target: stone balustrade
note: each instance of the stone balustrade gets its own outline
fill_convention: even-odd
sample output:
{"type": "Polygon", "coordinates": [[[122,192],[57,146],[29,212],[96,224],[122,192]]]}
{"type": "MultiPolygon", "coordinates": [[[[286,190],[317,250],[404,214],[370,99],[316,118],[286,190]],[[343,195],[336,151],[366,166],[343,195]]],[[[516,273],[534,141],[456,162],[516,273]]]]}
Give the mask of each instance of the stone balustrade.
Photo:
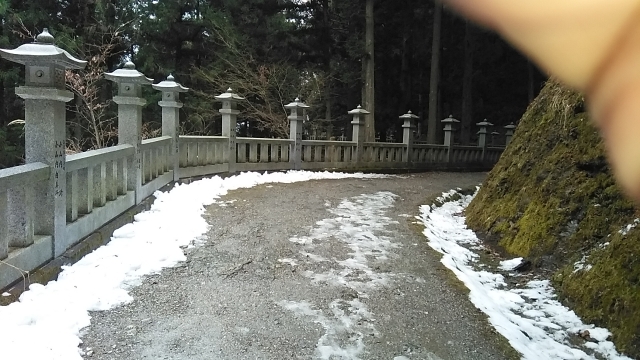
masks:
{"type": "MultiPolygon", "coordinates": [[[[0,55],[6,59],[26,65],[26,85],[17,89],[17,93],[25,99],[26,143],[26,165],[0,170],[0,290],[21,279],[22,275],[59,256],[80,241],[166,185],[181,179],[242,171],[321,170],[487,170],[496,163],[504,147],[490,146],[486,138],[488,122],[479,123],[481,138],[478,146],[456,146],[453,141],[454,125],[459,121],[450,117],[444,120],[445,144],[425,144],[414,141],[416,115],[409,112],[399,117],[403,130],[402,143],[364,142],[364,119],[370,113],[359,106],[351,111],[353,131],[351,141],[324,141],[303,139],[307,105],[297,99],[283,107],[289,110],[290,134],[289,139],[269,139],[236,137],[238,103],[245,100],[230,89],[215,98],[221,103],[222,136],[185,136],[178,133],[179,125],[180,93],[188,91],[171,76],[152,87],[162,92],[162,137],[141,139],[142,108],[147,103],[142,97],[141,86],[152,85],[152,80],[137,71],[131,62],[104,76],[116,84],[119,94],[113,98],[118,107],[118,145],[71,155],[65,155],[65,118],[64,103],[74,98],[53,75],[67,68],[79,69],[85,64],[55,46],[51,35],[42,33],[31,46],[53,49],[50,53],[39,51],[0,50],[0,55]]],[[[512,136],[515,125],[507,126],[507,141],[512,136]]]]}

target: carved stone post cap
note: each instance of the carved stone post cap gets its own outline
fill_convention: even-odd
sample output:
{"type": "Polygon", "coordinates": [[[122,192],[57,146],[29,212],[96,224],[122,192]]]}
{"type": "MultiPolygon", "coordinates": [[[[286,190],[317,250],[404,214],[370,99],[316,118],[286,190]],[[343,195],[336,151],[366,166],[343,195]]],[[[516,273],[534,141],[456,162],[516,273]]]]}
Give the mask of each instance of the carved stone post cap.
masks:
{"type": "Polygon", "coordinates": [[[71,55],[66,51],[54,45],[54,38],[45,27],[42,33],[38,35],[33,43],[24,44],[13,50],[7,49],[0,49],[0,56],[10,61],[26,65],[46,65],[53,64],[61,66],[68,69],[83,69],[87,62],[76,58],[71,55]]]}
{"type": "Polygon", "coordinates": [[[237,101],[244,100],[244,98],[234,93],[232,89],[228,88],[226,92],[222,94],[215,96],[215,99],[221,101],[225,101],[233,100],[237,101]]]}
{"type": "Polygon", "coordinates": [[[452,115],[449,115],[449,117],[445,119],[441,120],[441,122],[446,124],[459,123],[460,121],[452,117],[452,115]]]}
{"type": "Polygon", "coordinates": [[[475,124],[478,126],[484,126],[484,127],[488,126],[492,126],[494,125],[486,120],[488,119],[484,119],[484,121],[483,121],[475,124]]]}
{"type": "Polygon", "coordinates": [[[157,84],[153,84],[152,87],[157,90],[165,92],[186,92],[190,89],[183,86],[179,83],[176,82],[174,77],[170,74],[166,79],[157,84]]]}
{"type": "Polygon", "coordinates": [[[500,135],[500,133],[496,131],[492,131],[494,132],[490,132],[492,133],[490,134],[495,136],[496,135],[500,135]]]}
{"type": "Polygon", "coordinates": [[[516,128],[516,126],[512,121],[511,123],[503,127],[508,130],[512,130],[516,128]]]}
{"type": "Polygon", "coordinates": [[[365,114],[370,114],[370,112],[362,108],[361,105],[358,105],[357,108],[349,111],[348,110],[348,114],[352,115],[365,114]]]}
{"type": "Polygon", "coordinates": [[[110,73],[105,73],[105,79],[118,83],[127,83],[143,85],[149,85],[153,83],[153,79],[147,77],[135,69],[135,65],[132,61],[127,61],[122,68],[116,70],[110,73]]]}
{"type": "Polygon", "coordinates": [[[301,99],[298,98],[294,98],[296,99],[292,102],[283,106],[287,109],[305,109],[310,107],[299,100],[301,99]]]}
{"type": "Polygon", "coordinates": [[[399,118],[404,120],[409,119],[418,119],[419,117],[414,114],[409,110],[407,113],[400,116],[399,117],[399,118]]]}

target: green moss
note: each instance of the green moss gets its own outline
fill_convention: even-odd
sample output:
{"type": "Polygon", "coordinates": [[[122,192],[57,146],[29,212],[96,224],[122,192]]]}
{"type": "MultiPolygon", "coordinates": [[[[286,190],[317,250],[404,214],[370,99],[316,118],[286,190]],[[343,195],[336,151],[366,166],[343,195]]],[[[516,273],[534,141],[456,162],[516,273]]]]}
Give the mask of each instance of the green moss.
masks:
{"type": "Polygon", "coordinates": [[[640,231],[634,230],[624,237],[617,232],[637,216],[632,202],[623,195],[614,180],[607,164],[602,140],[583,109],[583,97],[551,80],[522,117],[512,141],[467,210],[467,221],[471,228],[499,237],[501,246],[510,254],[528,257],[536,263],[541,259],[553,269],[559,269],[554,276],[554,283],[562,299],[569,304],[586,320],[610,329],[619,348],[632,356],[640,356],[640,261],[640,231]],[[588,262],[594,267],[589,271],[574,271],[573,263],[588,255],[588,262]],[[609,246],[601,247],[608,240],[609,246]]]}

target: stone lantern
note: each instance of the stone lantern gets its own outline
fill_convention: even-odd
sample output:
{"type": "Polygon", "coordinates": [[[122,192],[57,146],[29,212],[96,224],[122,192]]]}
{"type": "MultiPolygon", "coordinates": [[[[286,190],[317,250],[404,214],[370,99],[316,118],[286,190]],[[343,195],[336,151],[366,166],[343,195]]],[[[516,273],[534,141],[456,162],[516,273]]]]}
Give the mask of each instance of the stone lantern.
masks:
{"type": "Polygon", "coordinates": [[[227,159],[229,166],[229,173],[233,173],[236,162],[236,140],[237,118],[239,111],[237,108],[238,101],[244,100],[244,98],[234,93],[231,88],[228,88],[226,92],[215,97],[216,100],[222,102],[222,107],[219,111],[222,116],[222,136],[228,137],[228,154],[227,159]]]}
{"type": "Polygon", "coordinates": [[[297,170],[301,169],[302,159],[302,144],[303,122],[305,119],[305,113],[308,106],[296,98],[294,101],[284,106],[285,108],[290,110],[290,114],[288,118],[290,121],[290,138],[293,142],[291,149],[290,161],[293,165],[293,168],[297,170]]]}
{"type": "Polygon", "coordinates": [[[349,115],[353,115],[353,119],[351,123],[353,127],[352,138],[352,142],[356,143],[356,153],[354,158],[356,162],[362,161],[363,152],[364,134],[365,119],[363,118],[367,115],[371,113],[360,106],[362,105],[358,105],[357,108],[352,110],[348,112],[349,115]]]}
{"type": "Polygon", "coordinates": [[[36,189],[34,194],[31,190],[22,189],[8,192],[8,205],[9,223],[14,224],[25,224],[19,228],[8,229],[9,246],[27,246],[34,242],[29,233],[52,235],[53,239],[53,256],[59,256],[67,247],[65,234],[66,230],[66,172],[65,168],[66,118],[65,103],[73,99],[73,94],[65,89],[65,69],[83,69],[86,65],[86,61],[79,60],[55,45],[53,36],[45,29],[38,35],[33,43],[24,44],[13,50],[0,49],[0,56],[7,60],[25,65],[25,85],[15,89],[16,95],[25,100],[25,157],[26,163],[40,162],[51,166],[51,175],[49,181],[36,189]],[[34,196],[38,199],[38,211],[43,216],[38,216],[34,224],[29,222],[35,217],[29,215],[22,199],[34,196]],[[17,239],[23,239],[21,243],[16,243],[17,239]],[[22,222],[14,218],[23,218],[22,222]]]}
{"type": "Polygon", "coordinates": [[[514,133],[514,129],[516,128],[516,124],[515,126],[513,122],[508,125],[504,126],[504,127],[506,130],[505,139],[506,137],[506,144],[507,146],[510,142],[512,138],[514,133]]]}
{"type": "Polygon", "coordinates": [[[444,145],[451,146],[453,145],[453,124],[461,122],[450,115],[449,117],[441,121],[444,125],[444,145]]]}
{"type": "Polygon", "coordinates": [[[399,117],[403,122],[402,129],[403,127],[403,142],[406,148],[404,153],[403,160],[405,162],[410,162],[411,160],[412,147],[414,142],[414,131],[415,127],[414,120],[419,118],[409,110],[407,113],[399,117]]]}
{"type": "Polygon", "coordinates": [[[184,105],[180,101],[179,94],[183,92],[187,92],[189,89],[176,82],[174,77],[170,74],[167,79],[157,84],[152,85],[153,88],[162,92],[162,100],[157,103],[162,107],[162,136],[170,136],[172,139],[172,148],[171,152],[173,175],[174,182],[179,180],[179,145],[178,141],[179,115],[179,110],[184,105]]]}
{"type": "Polygon", "coordinates": [[[142,161],[140,151],[140,147],[142,139],[142,107],[146,105],[146,100],[142,98],[142,86],[152,84],[153,79],[148,78],[136,70],[133,62],[129,61],[122,68],[109,73],[105,73],[105,78],[116,83],[118,90],[118,95],[113,97],[113,101],[118,105],[118,143],[132,145],[135,151],[133,161],[127,164],[127,186],[128,190],[133,190],[136,194],[136,205],[142,201],[142,191],[140,191],[142,184],[142,161]]]}
{"type": "Polygon", "coordinates": [[[360,104],[356,107],[358,108],[348,111],[348,115],[353,115],[353,119],[351,123],[353,126],[352,142],[361,143],[364,141],[364,129],[365,121],[364,116],[370,114],[370,112],[362,108],[360,104]]]}
{"type": "Polygon", "coordinates": [[[479,135],[478,140],[478,146],[483,148],[487,146],[486,137],[488,133],[487,127],[492,126],[494,125],[486,120],[488,119],[484,119],[484,121],[475,124],[480,127],[480,129],[477,134],[479,135]]]}

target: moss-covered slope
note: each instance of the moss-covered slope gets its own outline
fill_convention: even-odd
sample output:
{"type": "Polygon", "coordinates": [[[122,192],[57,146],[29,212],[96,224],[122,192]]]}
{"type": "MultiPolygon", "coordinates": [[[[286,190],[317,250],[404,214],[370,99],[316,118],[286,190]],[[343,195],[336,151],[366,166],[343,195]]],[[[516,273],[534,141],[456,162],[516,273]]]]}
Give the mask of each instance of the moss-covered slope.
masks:
{"type": "Polygon", "coordinates": [[[468,224],[476,230],[498,238],[501,246],[509,253],[531,259],[537,265],[555,271],[554,284],[564,301],[586,321],[608,327],[614,335],[614,340],[621,350],[634,357],[640,357],[640,228],[630,226],[638,216],[632,202],[623,195],[614,180],[605,159],[604,147],[597,131],[590,122],[584,108],[582,96],[550,81],[522,118],[512,141],[467,210],[468,224]]]}

